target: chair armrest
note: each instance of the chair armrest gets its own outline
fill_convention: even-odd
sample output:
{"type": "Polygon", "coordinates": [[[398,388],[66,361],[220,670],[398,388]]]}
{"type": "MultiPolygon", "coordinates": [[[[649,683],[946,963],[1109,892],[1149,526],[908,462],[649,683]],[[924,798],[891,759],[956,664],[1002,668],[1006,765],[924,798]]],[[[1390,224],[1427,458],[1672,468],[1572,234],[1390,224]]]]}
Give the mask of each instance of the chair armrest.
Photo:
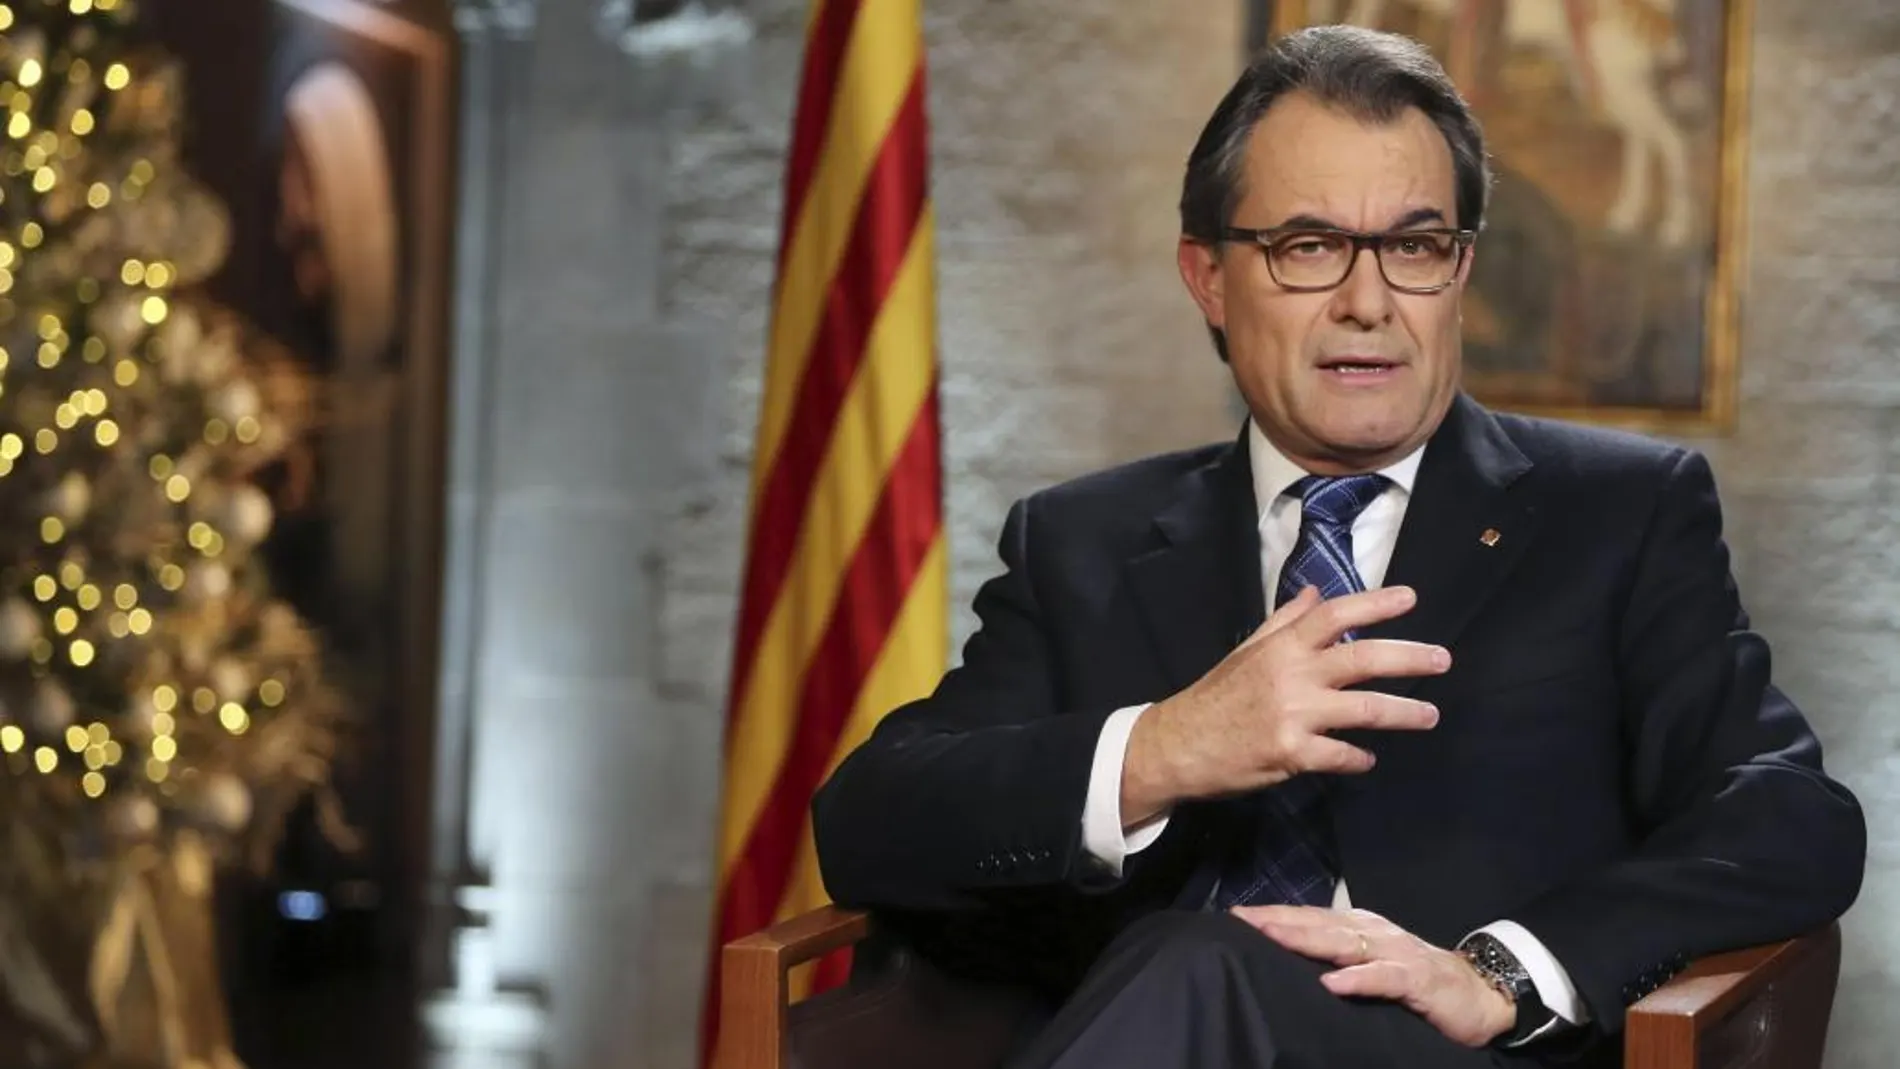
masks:
{"type": "Polygon", "coordinates": [[[1817,1069],[1838,974],[1841,941],[1838,924],[1794,940],[1707,957],[1629,1009],[1626,1020],[1625,1069],[1719,1069],[1724,1066],[1762,1064],[1817,1069]],[[1770,1050],[1780,1056],[1759,1061],[1770,1050]]]}
{"type": "Polygon", "coordinates": [[[788,970],[864,939],[871,925],[867,914],[827,905],[723,946],[720,959],[721,977],[720,1021],[717,1048],[719,1069],[783,1069],[787,1061],[786,1013],[789,1001],[788,970]]]}

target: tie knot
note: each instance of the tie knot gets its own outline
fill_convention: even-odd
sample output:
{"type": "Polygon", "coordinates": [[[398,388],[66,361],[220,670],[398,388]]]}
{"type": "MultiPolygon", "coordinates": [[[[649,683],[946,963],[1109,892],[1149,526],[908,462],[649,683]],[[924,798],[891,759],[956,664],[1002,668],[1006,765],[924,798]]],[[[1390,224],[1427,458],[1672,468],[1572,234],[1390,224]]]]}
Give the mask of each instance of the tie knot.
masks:
{"type": "Polygon", "coordinates": [[[1287,491],[1302,500],[1302,522],[1319,524],[1327,527],[1349,529],[1363,510],[1384,491],[1388,483],[1385,476],[1374,474],[1339,477],[1306,476],[1295,483],[1287,491]]]}

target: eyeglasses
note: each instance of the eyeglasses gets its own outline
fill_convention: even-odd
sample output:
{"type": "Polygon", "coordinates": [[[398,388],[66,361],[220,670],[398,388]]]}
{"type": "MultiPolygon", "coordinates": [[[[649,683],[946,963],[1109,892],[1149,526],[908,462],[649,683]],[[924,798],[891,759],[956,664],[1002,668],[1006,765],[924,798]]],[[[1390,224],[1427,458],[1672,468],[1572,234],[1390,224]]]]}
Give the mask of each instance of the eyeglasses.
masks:
{"type": "Polygon", "coordinates": [[[1370,233],[1326,228],[1286,228],[1254,229],[1224,227],[1221,240],[1255,244],[1261,248],[1276,284],[1298,293],[1330,290],[1346,282],[1362,250],[1372,248],[1384,281],[1394,290],[1415,294],[1430,294],[1444,290],[1455,280],[1467,252],[1477,237],[1476,231],[1445,228],[1370,233]]]}

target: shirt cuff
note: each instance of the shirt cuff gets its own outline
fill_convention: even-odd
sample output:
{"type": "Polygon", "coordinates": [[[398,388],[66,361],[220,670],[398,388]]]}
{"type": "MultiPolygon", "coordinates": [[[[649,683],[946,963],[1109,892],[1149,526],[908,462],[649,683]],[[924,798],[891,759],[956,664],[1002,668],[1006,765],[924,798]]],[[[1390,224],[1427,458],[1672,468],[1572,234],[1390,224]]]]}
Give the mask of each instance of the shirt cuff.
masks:
{"type": "Polygon", "coordinates": [[[1501,919],[1478,930],[1496,938],[1518,961],[1528,973],[1541,1001],[1557,1017],[1523,1042],[1543,1037],[1565,1024],[1575,1026],[1589,1023],[1589,1014],[1566,971],[1540,940],[1518,923],[1501,919]]]}
{"type": "Polygon", "coordinates": [[[1083,813],[1083,845],[1116,879],[1121,876],[1126,858],[1147,848],[1161,836],[1168,822],[1168,814],[1164,812],[1131,829],[1124,830],[1120,805],[1123,772],[1130,736],[1137,720],[1150,706],[1145,704],[1116,710],[1105,722],[1095,751],[1083,813]]]}

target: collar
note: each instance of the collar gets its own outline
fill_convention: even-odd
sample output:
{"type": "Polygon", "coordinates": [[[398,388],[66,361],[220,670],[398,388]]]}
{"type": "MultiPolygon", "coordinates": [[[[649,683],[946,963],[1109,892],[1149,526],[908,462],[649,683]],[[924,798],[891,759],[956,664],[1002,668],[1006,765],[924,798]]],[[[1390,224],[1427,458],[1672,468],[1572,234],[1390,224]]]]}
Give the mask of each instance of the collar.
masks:
{"type": "MultiPolygon", "coordinates": [[[[1247,427],[1248,453],[1254,493],[1260,520],[1264,521],[1274,501],[1296,482],[1310,474],[1279,451],[1266,437],[1255,420],[1250,418],[1247,427]]],[[[1409,454],[1377,472],[1387,478],[1407,495],[1411,493],[1417,479],[1425,446],[1421,445],[1409,454]]]]}

